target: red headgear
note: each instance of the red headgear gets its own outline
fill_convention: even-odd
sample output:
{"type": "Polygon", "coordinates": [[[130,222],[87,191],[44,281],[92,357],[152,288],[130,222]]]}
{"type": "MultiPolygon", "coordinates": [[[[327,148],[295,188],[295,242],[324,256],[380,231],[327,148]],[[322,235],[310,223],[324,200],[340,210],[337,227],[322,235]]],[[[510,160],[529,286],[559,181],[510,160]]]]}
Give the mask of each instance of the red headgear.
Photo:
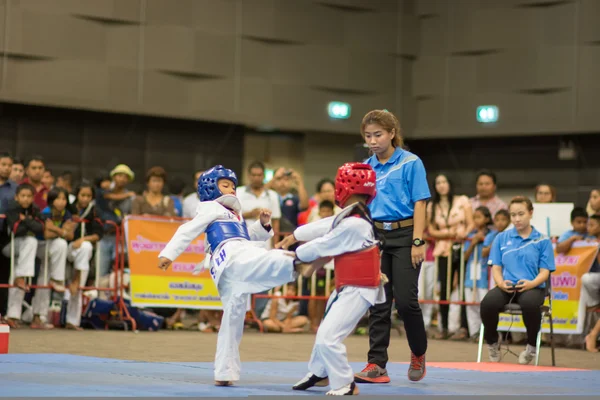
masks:
{"type": "Polygon", "coordinates": [[[367,203],[368,205],[376,195],[376,176],[375,172],[369,164],[357,163],[346,163],[338,169],[335,184],[336,196],[336,201],[342,208],[351,196],[357,194],[368,196],[367,203]]]}

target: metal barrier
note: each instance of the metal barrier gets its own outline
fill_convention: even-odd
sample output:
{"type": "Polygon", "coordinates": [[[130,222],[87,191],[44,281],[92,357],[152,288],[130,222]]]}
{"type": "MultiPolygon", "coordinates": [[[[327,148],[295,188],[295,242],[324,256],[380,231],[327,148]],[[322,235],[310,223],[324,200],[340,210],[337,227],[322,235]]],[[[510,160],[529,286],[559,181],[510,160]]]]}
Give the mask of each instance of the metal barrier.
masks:
{"type": "MultiPolygon", "coordinates": [[[[115,283],[113,288],[100,287],[99,279],[100,277],[100,259],[101,255],[100,246],[100,241],[96,242],[95,265],[95,279],[94,286],[80,286],[78,289],[83,291],[92,290],[108,292],[112,292],[112,300],[118,305],[118,320],[122,321],[129,320],[134,330],[136,329],[136,324],[134,319],[130,315],[123,299],[124,287],[123,283],[124,261],[124,252],[120,251],[119,245],[122,241],[121,229],[118,224],[112,221],[104,221],[104,225],[110,225],[114,227],[115,233],[116,250],[113,272],[115,272],[115,283]]],[[[48,275],[49,247],[47,244],[45,248],[43,264],[43,280],[41,285],[36,284],[32,284],[32,277],[26,277],[27,287],[33,289],[52,289],[53,287],[48,284],[48,275]]],[[[0,283],[0,288],[15,288],[14,282],[15,278],[15,245],[14,230],[11,229],[10,238],[10,271],[8,283],[0,283]]],[[[82,225],[82,237],[85,237],[85,221],[82,225]]],[[[0,215],[0,219],[5,219],[5,215],[0,215]]]]}

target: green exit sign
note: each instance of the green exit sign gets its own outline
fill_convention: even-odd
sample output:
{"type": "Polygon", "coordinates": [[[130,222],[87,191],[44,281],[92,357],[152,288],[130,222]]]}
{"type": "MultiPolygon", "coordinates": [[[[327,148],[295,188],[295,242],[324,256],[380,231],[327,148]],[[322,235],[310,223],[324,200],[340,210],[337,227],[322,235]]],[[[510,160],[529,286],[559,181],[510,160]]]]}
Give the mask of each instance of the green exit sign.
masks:
{"type": "Polygon", "coordinates": [[[351,114],[351,107],[348,103],[342,102],[330,102],[328,105],[328,113],[331,118],[336,119],[346,119],[350,118],[351,114]]]}
{"type": "Polygon", "coordinates": [[[478,122],[483,123],[494,123],[498,121],[499,114],[498,107],[493,105],[486,105],[477,107],[477,111],[476,116],[478,122]]]}

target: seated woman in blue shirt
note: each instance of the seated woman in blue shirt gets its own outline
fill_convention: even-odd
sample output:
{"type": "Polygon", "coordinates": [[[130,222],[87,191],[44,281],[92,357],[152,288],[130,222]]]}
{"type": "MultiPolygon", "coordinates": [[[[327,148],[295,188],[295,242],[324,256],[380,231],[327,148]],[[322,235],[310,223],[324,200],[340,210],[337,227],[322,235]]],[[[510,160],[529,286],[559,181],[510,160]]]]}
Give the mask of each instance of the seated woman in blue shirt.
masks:
{"type": "Polygon", "coordinates": [[[529,364],[536,356],[536,338],[541,326],[540,308],[543,304],[545,296],[545,286],[550,273],[555,270],[554,252],[550,238],[544,236],[530,224],[533,213],[532,200],[519,196],[512,199],[509,206],[510,217],[514,227],[497,235],[492,245],[488,265],[492,265],[492,276],[497,286],[490,290],[480,304],[481,317],[484,327],[484,338],[488,346],[490,362],[499,362],[501,357],[497,327],[500,313],[507,304],[512,303],[519,304],[522,310],[522,317],[527,333],[527,347],[519,356],[519,364],[529,364]]]}

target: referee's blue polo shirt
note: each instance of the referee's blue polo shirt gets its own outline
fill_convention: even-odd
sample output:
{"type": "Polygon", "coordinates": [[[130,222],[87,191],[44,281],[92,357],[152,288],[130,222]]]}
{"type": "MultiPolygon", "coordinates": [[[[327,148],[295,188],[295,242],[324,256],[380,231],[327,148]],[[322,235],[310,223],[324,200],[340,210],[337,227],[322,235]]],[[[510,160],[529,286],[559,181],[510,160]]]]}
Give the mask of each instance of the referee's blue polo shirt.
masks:
{"type": "MultiPolygon", "coordinates": [[[[488,261],[488,265],[496,265],[502,267],[503,278],[515,284],[520,280],[527,280],[531,281],[535,279],[539,273],[539,269],[546,269],[551,272],[556,271],[553,247],[550,238],[543,235],[534,228],[528,238],[524,239],[518,234],[514,227],[503,232],[499,233],[493,241],[488,261]]],[[[538,287],[545,288],[545,282],[538,287]]]]}
{"type": "Polygon", "coordinates": [[[376,196],[369,206],[373,219],[377,221],[392,222],[412,218],[414,214],[414,204],[418,201],[427,200],[431,197],[427,181],[425,168],[420,158],[413,154],[397,147],[392,156],[385,164],[381,164],[375,154],[365,161],[370,164],[376,173],[377,182],[376,186],[377,192],[376,196]]]}

